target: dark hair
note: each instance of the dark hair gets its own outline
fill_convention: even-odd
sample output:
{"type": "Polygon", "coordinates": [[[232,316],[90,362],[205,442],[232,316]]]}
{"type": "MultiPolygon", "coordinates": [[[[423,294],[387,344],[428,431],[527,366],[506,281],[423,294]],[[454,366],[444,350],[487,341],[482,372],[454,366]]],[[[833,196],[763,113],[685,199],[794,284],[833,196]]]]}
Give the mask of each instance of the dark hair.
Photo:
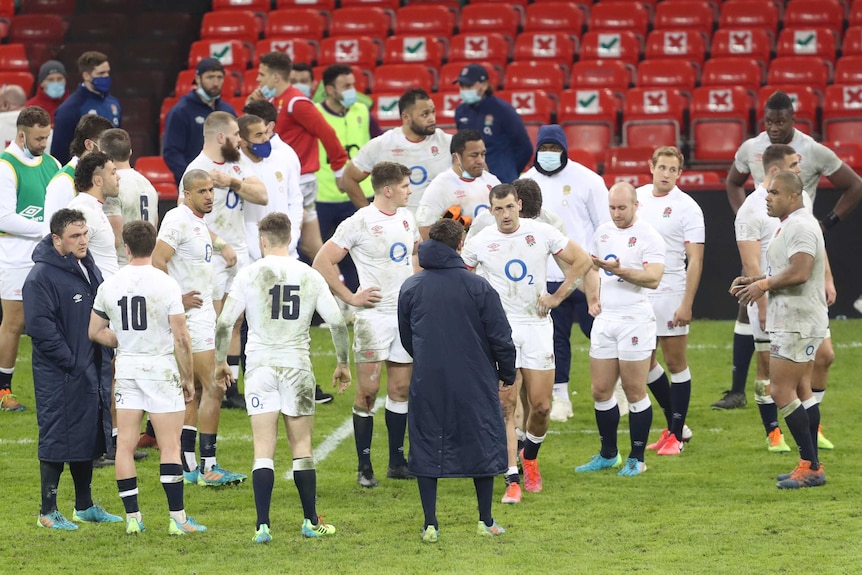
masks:
{"type": "Polygon", "coordinates": [[[310,64],[302,62],[293,62],[292,65],[292,71],[301,72],[308,72],[311,76],[312,82],[314,79],[314,72],[313,68],[310,64]]]}
{"type": "Polygon", "coordinates": [[[785,92],[778,90],[771,95],[767,100],[765,106],[766,110],[782,111],[787,110],[793,113],[794,109],[792,100],[785,92]]]}
{"type": "Polygon", "coordinates": [[[108,56],[103,53],[96,51],[86,51],[79,57],[77,62],[80,73],[92,73],[95,68],[108,61],[108,56]]]}
{"type": "Polygon", "coordinates": [[[38,106],[27,106],[19,114],[16,121],[16,127],[33,127],[37,126],[48,127],[52,125],[50,113],[38,106]]]}
{"type": "Polygon", "coordinates": [[[798,195],[802,194],[803,190],[803,184],[799,175],[789,171],[782,171],[775,175],[773,182],[774,187],[778,181],[785,181],[789,184],[791,193],[798,195]]]}
{"type": "Polygon", "coordinates": [[[286,81],[293,67],[291,57],[282,52],[273,51],[261,56],[259,61],[261,65],[264,65],[271,70],[277,73],[286,81]]]}
{"type": "Polygon", "coordinates": [[[393,162],[379,162],[372,168],[371,177],[372,187],[376,195],[386,186],[395,186],[401,183],[405,177],[411,176],[411,170],[407,167],[401,164],[393,162]]]}
{"type": "Polygon", "coordinates": [[[399,99],[398,103],[399,109],[399,115],[404,114],[408,109],[416,104],[417,100],[426,100],[430,99],[429,94],[423,89],[419,88],[415,88],[406,91],[399,99]]]}
{"type": "Polygon", "coordinates": [[[240,136],[247,140],[250,132],[250,127],[254,124],[261,123],[265,124],[264,120],[258,116],[251,114],[247,114],[242,116],[237,120],[240,132],[240,136]]]}
{"type": "Polygon", "coordinates": [[[150,257],[156,244],[157,234],[155,227],[149,222],[141,220],[126,223],[123,228],[122,233],[122,237],[124,244],[128,247],[132,257],[150,257]]]}
{"type": "Polygon", "coordinates": [[[262,99],[260,100],[256,100],[245,105],[242,110],[244,114],[250,114],[258,116],[267,123],[276,122],[277,118],[277,111],[274,105],[268,101],[262,99]]]}
{"type": "Polygon", "coordinates": [[[78,210],[63,208],[54,213],[50,221],[50,230],[52,234],[61,237],[66,228],[69,224],[81,222],[85,224],[86,220],[84,214],[78,210]]]}
{"type": "Polygon", "coordinates": [[[182,178],[182,187],[183,191],[193,192],[195,182],[211,180],[211,176],[204,170],[200,169],[192,169],[185,173],[182,178]]]}
{"type": "Polygon", "coordinates": [[[104,152],[94,152],[80,159],[75,170],[74,186],[77,193],[83,193],[89,190],[93,187],[93,178],[96,170],[103,168],[110,159],[104,152]]]}
{"type": "Polygon", "coordinates": [[[291,224],[287,215],[280,212],[274,212],[267,215],[259,221],[258,226],[259,235],[267,238],[269,242],[278,247],[284,247],[290,244],[291,230],[291,224]]]}
{"type": "Polygon", "coordinates": [[[99,148],[115,161],[125,162],[129,160],[131,155],[131,142],[129,134],[126,130],[119,128],[111,128],[103,132],[99,138],[99,148]]]}
{"type": "Polygon", "coordinates": [[[785,144],[771,144],[766,148],[762,154],[762,160],[761,160],[764,171],[768,171],[772,167],[779,164],[782,164],[785,157],[789,155],[794,155],[798,152],[792,147],[785,144]]]}
{"type": "Polygon", "coordinates": [[[511,184],[498,184],[489,190],[489,202],[494,199],[502,199],[510,195],[513,195],[516,201],[520,198],[518,193],[518,189],[511,184]]]}
{"type": "Polygon", "coordinates": [[[478,131],[470,129],[465,129],[457,132],[452,138],[450,145],[450,154],[456,153],[460,154],[465,151],[467,142],[474,141],[482,141],[482,136],[478,131]]]}
{"type": "Polygon", "coordinates": [[[353,74],[353,70],[350,66],[342,64],[335,64],[328,67],[323,71],[322,80],[324,86],[333,86],[338,77],[344,75],[353,74]]]}
{"type": "Polygon", "coordinates": [[[113,129],[113,125],[109,120],[94,114],[88,114],[81,117],[76,126],[70,148],[71,155],[81,157],[86,151],[85,140],[97,141],[102,133],[109,129],[113,129]]]}
{"type": "Polygon", "coordinates": [[[543,201],[540,187],[533,179],[527,178],[522,178],[514,181],[511,185],[516,189],[517,196],[522,202],[522,206],[520,212],[520,216],[529,219],[537,217],[541,211],[543,201]]]}
{"type": "Polygon", "coordinates": [[[464,237],[464,228],[460,221],[453,219],[440,219],[429,228],[429,239],[438,241],[456,250],[464,237]]]}

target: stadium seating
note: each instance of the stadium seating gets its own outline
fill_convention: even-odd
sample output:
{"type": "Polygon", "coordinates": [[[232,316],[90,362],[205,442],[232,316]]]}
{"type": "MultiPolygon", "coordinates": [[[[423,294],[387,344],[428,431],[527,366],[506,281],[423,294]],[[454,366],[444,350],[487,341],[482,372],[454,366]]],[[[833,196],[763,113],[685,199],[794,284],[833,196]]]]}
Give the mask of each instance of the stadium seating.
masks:
{"type": "Polygon", "coordinates": [[[837,60],[834,78],[834,84],[858,84],[862,83],[862,55],[856,55],[852,56],[845,56],[837,60]]]}
{"type": "Polygon", "coordinates": [[[719,29],[762,29],[768,33],[771,38],[775,38],[779,22],[779,11],[777,6],[771,2],[762,1],[728,0],[721,5],[719,24],[719,29]]]}
{"type": "Polygon", "coordinates": [[[582,60],[577,62],[572,66],[571,77],[571,84],[579,88],[608,88],[618,93],[624,92],[632,84],[632,73],[629,67],[619,60],[594,60],[588,61],[582,60]]]}
{"type": "Polygon", "coordinates": [[[639,63],[637,70],[637,87],[653,87],[676,88],[684,92],[691,92],[695,87],[697,72],[692,62],[686,60],[664,59],[647,59],[639,63]]]}
{"type": "Polygon", "coordinates": [[[380,46],[368,38],[357,35],[352,37],[331,37],[321,40],[318,64],[324,66],[338,63],[358,66],[366,68],[374,68],[380,59],[380,46]]]}
{"type": "Polygon", "coordinates": [[[822,93],[829,78],[829,69],[822,59],[815,57],[780,57],[775,59],[770,63],[767,79],[769,84],[798,84],[810,86],[822,93]]]}
{"type": "Polygon", "coordinates": [[[641,41],[635,33],[627,30],[601,32],[592,30],[585,33],[581,39],[581,47],[580,60],[618,59],[635,67],[639,61],[641,54],[641,41]]]}
{"type": "Polygon", "coordinates": [[[277,0],[276,5],[276,10],[299,8],[312,8],[316,10],[323,10],[330,12],[335,9],[335,0],[277,0]]]}
{"type": "Polygon", "coordinates": [[[107,14],[76,14],[71,16],[65,39],[71,42],[99,42],[114,43],[126,38],[130,22],[126,15],[106,13],[107,14]]]}
{"type": "Polygon", "coordinates": [[[319,52],[319,42],[301,39],[286,39],[282,40],[278,39],[268,38],[257,42],[255,46],[255,66],[257,65],[261,56],[271,52],[283,52],[290,56],[293,62],[313,64],[317,63],[319,52]]]}
{"type": "Polygon", "coordinates": [[[515,43],[514,56],[515,61],[527,60],[550,61],[562,65],[568,68],[574,59],[577,49],[577,40],[567,34],[555,32],[525,32],[518,35],[515,43]]]}
{"type": "MultiPolygon", "coordinates": [[[[862,54],[862,26],[851,26],[846,30],[842,46],[842,56],[854,55],[858,55],[862,54]]],[[[862,2],[859,2],[860,6],[862,6],[862,2]]]]}
{"type": "Polygon", "coordinates": [[[567,153],[569,160],[582,165],[595,172],[599,172],[599,164],[597,159],[592,152],[569,145],[567,153]]]}
{"type": "MultiPolygon", "coordinates": [[[[362,69],[358,67],[351,67],[355,80],[355,88],[360,93],[368,93],[371,85],[373,75],[370,71],[362,69]]],[[[317,66],[313,68],[313,75],[314,79],[312,91],[313,93],[322,78],[324,72],[328,66],[317,66]]],[[[252,83],[252,89],[258,86],[256,81],[252,83]]],[[[245,84],[249,85],[249,80],[246,78],[245,84]]]]}
{"type": "Polygon", "coordinates": [[[692,145],[692,160],[696,162],[727,162],[732,160],[738,147],[749,136],[749,119],[752,109],[752,97],[745,88],[738,86],[726,87],[702,87],[695,90],[692,96],[690,108],[690,141],[692,145]]]}
{"type": "Polygon", "coordinates": [[[535,148],[539,128],[550,123],[555,110],[555,102],[545,91],[538,89],[519,89],[513,90],[501,91],[497,93],[498,97],[510,103],[524,122],[526,129],[534,148],[535,148]]]}
{"type": "Polygon", "coordinates": [[[403,91],[386,91],[378,88],[374,93],[374,102],[373,113],[383,129],[387,129],[403,125],[402,124],[398,106],[398,101],[403,91]]]}
{"type": "Polygon", "coordinates": [[[843,27],[845,8],[836,0],[792,0],[786,5],[784,16],[784,26],[789,28],[796,27],[823,27],[840,33],[843,27]]]}
{"type": "Polygon", "coordinates": [[[558,122],[565,131],[569,147],[589,151],[596,161],[600,161],[608,147],[617,144],[618,118],[620,111],[619,101],[610,89],[586,89],[578,88],[560,92],[558,111],[558,122]]]}
{"type": "Polygon", "coordinates": [[[28,96],[33,96],[34,77],[29,71],[8,71],[4,70],[0,72],[0,85],[17,85],[21,87],[28,96]]]}
{"type": "Polygon", "coordinates": [[[646,59],[681,59],[696,65],[699,73],[701,69],[706,55],[706,42],[703,35],[695,30],[653,30],[648,36],[646,48],[646,59]]]}
{"type": "Polygon", "coordinates": [[[414,64],[388,64],[377,67],[374,71],[373,91],[397,92],[400,94],[411,88],[421,88],[429,92],[434,90],[436,83],[435,71],[430,68],[414,64]]]}
{"type": "Polygon", "coordinates": [[[622,141],[624,146],[628,146],[630,142],[635,142],[639,145],[653,148],[665,145],[681,146],[681,132],[684,122],[684,112],[686,108],[686,99],[678,90],[659,88],[633,88],[628,91],[623,109],[622,141]]]}
{"type": "Polygon", "coordinates": [[[47,14],[58,15],[67,17],[72,15],[75,12],[76,0],[21,0],[21,14],[47,14]]]}
{"type": "Polygon", "coordinates": [[[30,64],[23,44],[6,44],[0,46],[0,70],[5,71],[15,71],[30,72],[30,64]]]}
{"type": "Polygon", "coordinates": [[[607,150],[605,157],[604,165],[605,171],[609,173],[638,174],[644,174],[649,175],[650,163],[654,149],[653,147],[649,147],[637,146],[639,147],[615,148],[611,148],[607,150]]]}
{"type": "Polygon", "coordinates": [[[546,90],[552,93],[558,92],[564,89],[567,83],[567,69],[554,62],[520,61],[514,61],[506,67],[504,85],[507,90],[519,89],[546,90]]]}
{"type": "Polygon", "coordinates": [[[202,40],[193,43],[189,51],[188,68],[194,68],[201,59],[212,57],[216,57],[227,70],[236,70],[241,71],[247,69],[252,64],[252,51],[249,46],[235,40],[202,40]]]}
{"type": "Polygon", "coordinates": [[[409,4],[396,11],[395,34],[422,34],[435,35],[447,38],[452,35],[456,22],[456,13],[444,6],[425,4],[409,4]]]}
{"type": "Polygon", "coordinates": [[[341,7],[375,7],[394,12],[400,6],[400,0],[340,0],[341,7]]]}
{"type": "Polygon", "coordinates": [[[585,25],[585,12],[569,2],[545,2],[547,3],[529,4],[526,9],[524,32],[559,32],[579,37],[585,25]]]}
{"type": "Polygon", "coordinates": [[[311,8],[296,8],[294,9],[282,9],[271,12],[268,17],[266,31],[266,37],[272,39],[282,39],[291,40],[302,39],[319,40],[329,31],[329,17],[317,9],[311,8]]]}
{"type": "Polygon", "coordinates": [[[521,13],[513,6],[505,4],[489,3],[472,3],[464,6],[461,13],[460,28],[460,33],[498,33],[511,39],[514,38],[521,24],[521,13]]]}
{"type": "Polygon", "coordinates": [[[469,63],[477,63],[482,65],[488,72],[490,85],[495,89],[501,88],[502,84],[502,68],[491,62],[474,60],[474,61],[449,62],[441,67],[439,73],[439,80],[438,87],[439,91],[458,91],[459,87],[453,84],[459,76],[465,65],[469,63]]]}
{"type": "Polygon", "coordinates": [[[837,140],[862,144],[862,84],[857,85],[833,85],[826,88],[823,110],[823,138],[829,140],[837,140]]]}
{"type": "Polygon", "coordinates": [[[657,5],[653,24],[655,30],[669,30],[692,29],[703,33],[707,38],[713,33],[714,11],[707,3],[700,1],[685,1],[673,2],[665,1],[657,5]]]}
{"type": "Polygon", "coordinates": [[[723,29],[719,28],[714,34],[711,45],[711,57],[750,57],[761,63],[764,76],[766,71],[766,63],[771,57],[772,40],[766,30],[758,28],[746,29],[723,29]]]}
{"type": "Polygon", "coordinates": [[[344,36],[359,37],[366,36],[370,38],[385,38],[392,27],[392,14],[379,7],[361,7],[355,6],[333,10],[330,31],[331,37],[344,36]]]}
{"type": "Polygon", "coordinates": [[[134,163],[134,168],[148,179],[158,191],[160,201],[173,200],[177,200],[178,189],[174,179],[174,175],[169,169],[161,156],[140,156],[134,163]]]}
{"type": "Polygon", "coordinates": [[[726,58],[713,58],[705,62],[701,80],[701,86],[741,86],[754,92],[761,86],[763,74],[761,67],[757,61],[748,57],[728,57],[726,58]]]}
{"type": "Polygon", "coordinates": [[[201,26],[201,39],[218,39],[237,40],[253,44],[258,40],[260,35],[259,24],[252,11],[217,11],[205,13],[201,26]]]}
{"type": "Polygon", "coordinates": [[[66,25],[61,17],[55,14],[23,14],[15,17],[10,30],[9,43],[39,43],[59,46],[63,42],[66,29],[66,25]]]}
{"type": "Polygon", "coordinates": [[[822,59],[831,70],[836,54],[836,37],[828,28],[785,28],[780,32],[776,46],[776,56],[781,57],[816,57],[822,59]]]}
{"type": "Polygon", "coordinates": [[[824,141],[823,144],[834,151],[845,163],[857,172],[862,168],[862,144],[857,142],[839,141],[824,141]]]}
{"type": "Polygon", "coordinates": [[[271,4],[270,0],[213,0],[213,11],[236,10],[249,10],[258,13],[268,13],[271,8],[271,4]]]}
{"type": "MultiPolygon", "coordinates": [[[[183,70],[177,75],[174,86],[174,93],[178,98],[183,96],[191,90],[194,85],[195,79],[195,69],[183,70]]],[[[241,77],[231,73],[226,73],[221,95],[228,97],[239,95],[242,89],[243,82],[241,77]]],[[[254,90],[257,86],[256,78],[257,70],[249,70],[246,74],[254,73],[255,78],[250,89],[245,94],[249,93],[254,90]]]]}
{"type": "Polygon", "coordinates": [[[511,51],[511,44],[501,33],[474,33],[458,34],[449,39],[449,62],[464,62],[476,60],[490,62],[501,67],[507,64],[511,51]]]}
{"type": "Polygon", "coordinates": [[[442,40],[432,35],[413,34],[389,36],[384,43],[383,62],[387,64],[394,63],[418,63],[436,67],[440,66],[446,51],[442,40]]]}
{"type": "Polygon", "coordinates": [[[632,31],[641,38],[645,39],[650,16],[649,12],[641,2],[624,2],[601,2],[593,6],[590,11],[590,30],[599,31],[614,31],[625,30],[632,31]]]}

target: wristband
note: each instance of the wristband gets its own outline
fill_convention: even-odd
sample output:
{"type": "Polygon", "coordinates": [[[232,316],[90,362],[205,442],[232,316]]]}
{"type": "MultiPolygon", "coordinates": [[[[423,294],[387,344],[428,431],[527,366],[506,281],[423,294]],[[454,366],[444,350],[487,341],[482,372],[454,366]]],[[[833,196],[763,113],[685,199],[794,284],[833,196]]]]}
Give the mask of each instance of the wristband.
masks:
{"type": "Polygon", "coordinates": [[[767,278],[763,278],[765,279],[758,280],[755,284],[761,291],[765,292],[769,291],[769,279],[767,278]]]}
{"type": "Polygon", "coordinates": [[[821,221],[821,225],[822,225],[824,229],[828,229],[834,226],[840,222],[840,218],[832,211],[821,221]]]}
{"type": "Polygon", "coordinates": [[[221,252],[227,246],[227,242],[221,238],[217,238],[213,243],[213,250],[217,252],[221,252]]]}

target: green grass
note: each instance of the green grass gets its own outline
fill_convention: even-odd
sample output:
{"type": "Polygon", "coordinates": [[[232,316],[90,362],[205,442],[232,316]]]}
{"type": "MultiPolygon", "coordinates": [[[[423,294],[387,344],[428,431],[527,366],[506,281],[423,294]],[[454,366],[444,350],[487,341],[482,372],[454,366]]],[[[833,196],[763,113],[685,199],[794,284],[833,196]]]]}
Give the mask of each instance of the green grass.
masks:
{"type": "MultiPolygon", "coordinates": [[[[526,494],[520,506],[494,505],[495,519],[509,532],[492,541],[474,535],[477,518],[472,481],[441,480],[438,505],[441,539],[435,546],[421,543],[422,514],[415,483],[382,480],[377,490],[364,490],[355,484],[355,452],[351,436],[318,466],[319,510],[339,531],[333,538],[304,541],[300,535],[301,511],[294,484],[281,478],[291,464],[285,437],[280,438],[272,512],[274,542],[265,547],[252,544],[255,516],[251,484],[218,490],[186,488],[186,509],[211,530],[204,535],[168,538],[166,504],[158,479],[158,451],[138,465],[141,505],[148,531],[142,537],[125,537],[121,525],[84,525],[77,532],[63,533],[38,529],[39,483],[35,441],[37,434],[29,359],[29,341],[23,341],[14,387],[21,401],[31,409],[24,413],[0,413],[0,478],[4,504],[0,508],[0,573],[46,573],[60,569],[94,573],[509,573],[612,573],[709,574],[790,573],[855,574],[862,571],[862,558],[856,548],[862,534],[862,515],[858,506],[862,464],[854,449],[859,437],[857,371],[862,365],[862,320],[832,322],[837,357],[822,412],[826,435],[837,445],[834,452],[822,454],[828,477],[826,487],[788,492],[776,490],[774,475],[793,469],[797,456],[768,454],[756,406],[724,413],[708,408],[730,384],[731,322],[695,322],[690,340],[694,390],[688,420],[695,435],[682,457],[663,458],[647,453],[648,473],[636,478],[620,478],[611,473],[575,475],[571,468],[586,461],[598,448],[589,385],[585,340],[577,334],[572,383],[576,416],[565,424],[555,424],[539,455],[546,489],[540,494],[526,494]]],[[[250,428],[244,412],[223,411],[218,460],[227,468],[249,473],[252,460],[250,428]]],[[[316,445],[350,417],[351,396],[345,395],[317,410],[316,445]]],[[[123,515],[111,468],[94,472],[94,497],[111,512],[123,515]]],[[[334,360],[328,331],[315,329],[312,343],[318,381],[328,382],[334,360]]],[[[377,412],[373,456],[379,476],[386,468],[386,434],[382,413],[377,412]]],[[[70,517],[73,504],[72,482],[66,471],[60,484],[60,510],[70,517]]],[[[502,495],[503,481],[496,481],[495,502],[502,495]]],[[[628,434],[620,437],[624,451],[628,434]]]]}

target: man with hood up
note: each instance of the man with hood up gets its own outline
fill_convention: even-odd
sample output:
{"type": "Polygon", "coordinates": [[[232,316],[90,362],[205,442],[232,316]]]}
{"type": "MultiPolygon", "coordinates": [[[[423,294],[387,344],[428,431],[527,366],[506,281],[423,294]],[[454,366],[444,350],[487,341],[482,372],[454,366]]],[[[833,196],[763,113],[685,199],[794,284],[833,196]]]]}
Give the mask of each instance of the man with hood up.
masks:
{"type": "MultiPolygon", "coordinates": [[[[610,221],[607,205],[608,191],[601,176],[584,166],[567,158],[568,147],[564,131],[559,125],[545,125],[539,130],[533,167],[523,176],[534,180],[542,190],[542,204],[544,209],[560,217],[569,238],[579,245],[589,246],[595,230],[601,223],[610,221]]],[[[554,351],[556,363],[551,421],[565,421],[572,416],[572,408],[568,393],[569,374],[571,367],[571,350],[570,337],[573,324],[577,320],[583,334],[589,339],[593,320],[588,311],[589,307],[585,294],[577,290],[558,307],[550,311],[554,326],[554,351]]],[[[555,293],[565,276],[555,262],[549,261],[547,293],[555,293]]]]}
{"type": "Polygon", "coordinates": [[[443,477],[472,477],[476,488],[480,519],[476,532],[483,536],[497,536],[506,531],[494,522],[491,512],[494,476],[507,469],[506,434],[499,395],[514,392],[515,370],[515,349],[510,328],[499,296],[486,279],[469,272],[457,251],[463,244],[463,226],[453,219],[441,219],[430,227],[428,240],[419,245],[418,256],[423,271],[405,280],[398,298],[398,319],[401,342],[414,361],[409,394],[408,424],[411,443],[408,468],[417,477],[425,518],[422,539],[426,542],[437,542],[439,529],[436,516],[437,479],[443,477]]]}

